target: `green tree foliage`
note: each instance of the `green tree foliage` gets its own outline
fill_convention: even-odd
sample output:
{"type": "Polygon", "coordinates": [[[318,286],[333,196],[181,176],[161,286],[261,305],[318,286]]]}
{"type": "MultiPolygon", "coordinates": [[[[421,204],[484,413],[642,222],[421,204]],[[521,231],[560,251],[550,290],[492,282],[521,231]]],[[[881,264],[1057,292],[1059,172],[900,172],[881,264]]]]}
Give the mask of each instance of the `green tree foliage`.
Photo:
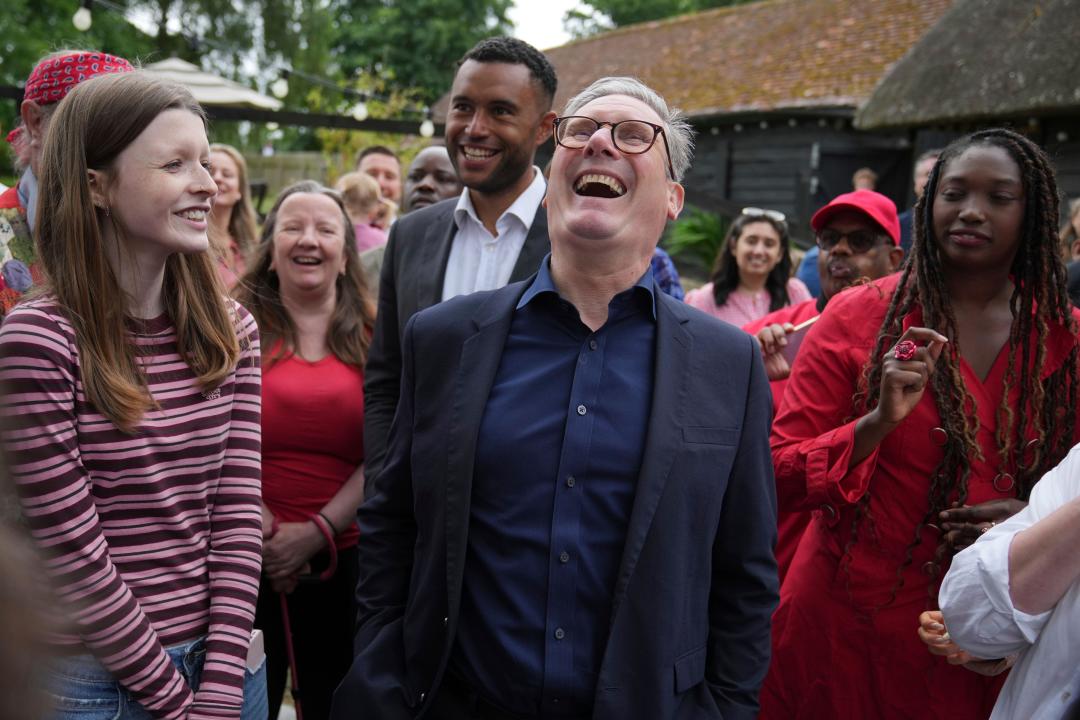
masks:
{"type": "Polygon", "coordinates": [[[513,0],[340,0],[335,12],[338,29],[335,45],[340,63],[348,78],[358,71],[374,73],[396,87],[416,88],[422,101],[430,104],[449,90],[458,59],[482,38],[509,33],[511,26],[507,16],[513,0]]]}
{"type": "MultiPolygon", "coordinates": [[[[407,168],[412,158],[431,141],[417,135],[348,130],[336,128],[319,128],[314,133],[328,162],[328,183],[333,184],[341,175],[354,169],[356,157],[361,149],[374,145],[381,145],[392,149],[399,157],[403,169],[407,168]]],[[[381,98],[369,100],[366,105],[371,116],[397,118],[409,116],[409,109],[416,107],[419,102],[416,90],[399,90],[388,84],[385,80],[370,73],[361,73],[352,84],[354,89],[372,94],[381,98]]],[[[340,98],[321,95],[309,98],[313,106],[321,112],[350,112],[347,108],[341,111],[340,98]]],[[[422,119],[416,116],[417,130],[422,119]]],[[[354,99],[345,103],[355,103],[354,99]]]]}
{"type": "Polygon", "coordinates": [[[568,11],[564,18],[564,26],[571,35],[577,39],[615,28],[637,23],[666,18],[712,8],[744,4],[756,0],[584,0],[579,8],[568,11]]]}
{"type": "MultiPolygon", "coordinates": [[[[0,41],[0,85],[17,85],[23,82],[38,59],[53,50],[68,48],[85,48],[101,50],[147,63],[177,55],[211,72],[251,83],[252,68],[265,80],[273,80],[275,66],[288,66],[321,76],[331,75],[334,69],[330,61],[333,20],[327,0],[110,0],[110,7],[95,3],[89,32],[76,31],[71,18],[80,5],[79,0],[0,0],[0,28],[6,29],[0,41]],[[135,18],[151,31],[145,32],[130,21],[135,18]]],[[[0,128],[10,128],[16,120],[16,103],[0,101],[0,128]]],[[[311,89],[301,81],[290,82],[290,105],[299,105],[311,89]]],[[[215,139],[235,143],[239,137],[234,123],[224,123],[215,131],[215,139]]],[[[295,133],[297,145],[314,142],[311,131],[295,133]]],[[[8,167],[7,147],[0,148],[0,166],[8,167]]]]}
{"type": "Polygon", "coordinates": [[[68,48],[92,48],[127,57],[147,56],[154,48],[153,38],[122,22],[118,23],[103,10],[98,10],[93,16],[95,21],[88,32],[80,32],[73,26],[72,17],[80,4],[75,0],[4,0],[0,5],[0,28],[4,29],[0,43],[0,84],[13,85],[23,82],[38,59],[51,51],[68,48]]]}

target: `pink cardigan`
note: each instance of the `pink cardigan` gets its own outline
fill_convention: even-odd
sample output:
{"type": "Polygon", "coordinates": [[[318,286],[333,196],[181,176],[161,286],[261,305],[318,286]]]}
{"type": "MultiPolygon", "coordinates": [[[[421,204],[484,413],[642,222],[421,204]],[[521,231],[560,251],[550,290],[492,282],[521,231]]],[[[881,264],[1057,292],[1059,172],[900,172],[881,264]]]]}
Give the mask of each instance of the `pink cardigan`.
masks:
{"type": "MultiPolygon", "coordinates": [[[[753,295],[744,294],[736,290],[731,292],[723,306],[716,306],[713,289],[714,285],[710,282],[698,289],[688,292],[685,299],[686,303],[735,326],[740,327],[764,316],[770,312],[770,298],[768,292],[764,289],[753,295]]],[[[791,278],[786,285],[789,298],[789,305],[795,305],[813,298],[805,284],[796,278],[791,278]]]]}

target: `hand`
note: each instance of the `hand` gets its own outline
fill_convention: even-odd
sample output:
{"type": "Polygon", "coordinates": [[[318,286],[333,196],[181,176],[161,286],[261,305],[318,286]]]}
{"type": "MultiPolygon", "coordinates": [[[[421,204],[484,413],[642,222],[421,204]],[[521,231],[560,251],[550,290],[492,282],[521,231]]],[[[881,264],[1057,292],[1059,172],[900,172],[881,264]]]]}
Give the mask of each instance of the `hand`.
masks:
{"type": "Polygon", "coordinates": [[[325,546],[325,539],[312,521],[281,523],[276,535],[264,544],[263,553],[263,571],[272,580],[281,580],[300,571],[312,556],[325,546]]]}
{"type": "Polygon", "coordinates": [[[934,330],[920,327],[910,327],[898,341],[910,340],[919,346],[914,357],[909,360],[897,360],[891,348],[885,357],[880,388],[880,400],[875,411],[881,422],[888,426],[894,426],[906,418],[922,398],[930,377],[934,373],[936,362],[948,339],[934,330]]]}
{"type": "Polygon", "coordinates": [[[262,537],[265,543],[273,534],[273,524],[275,519],[272,513],[263,505],[262,512],[262,537]]]}
{"type": "Polygon", "coordinates": [[[975,657],[958,647],[951,639],[944,624],[942,613],[936,610],[923,612],[920,616],[918,633],[920,640],[926,644],[931,654],[945,657],[948,664],[961,665],[975,673],[986,676],[993,676],[1005,671],[1015,663],[1018,655],[1012,655],[1005,658],[988,660],[975,657]]]}
{"type": "MultiPolygon", "coordinates": [[[[299,576],[307,571],[303,569],[301,571],[279,579],[270,579],[271,588],[275,592],[282,592],[289,594],[295,589],[299,582],[299,576]]],[[[306,563],[304,568],[309,569],[309,567],[306,563]]]]}
{"type": "Polygon", "coordinates": [[[942,613],[936,610],[923,612],[919,617],[919,623],[918,634],[921,641],[926,644],[930,653],[936,655],[945,657],[949,664],[962,665],[977,659],[953,643],[944,624],[942,613]]]}
{"type": "Polygon", "coordinates": [[[1027,503],[1014,498],[1007,498],[988,501],[971,506],[954,503],[953,507],[939,513],[944,540],[957,552],[971,545],[983,534],[996,524],[1011,517],[1025,508],[1027,503]]]}
{"type": "Polygon", "coordinates": [[[974,660],[964,663],[964,667],[969,670],[978,674],[989,677],[998,675],[1012,667],[1018,658],[1018,654],[1013,654],[1004,658],[988,660],[974,660]]]}
{"type": "Polygon", "coordinates": [[[780,350],[788,344],[786,336],[795,329],[791,323],[778,324],[774,323],[763,328],[759,331],[756,337],[761,347],[768,380],[773,381],[784,379],[790,375],[790,366],[780,350]]]}

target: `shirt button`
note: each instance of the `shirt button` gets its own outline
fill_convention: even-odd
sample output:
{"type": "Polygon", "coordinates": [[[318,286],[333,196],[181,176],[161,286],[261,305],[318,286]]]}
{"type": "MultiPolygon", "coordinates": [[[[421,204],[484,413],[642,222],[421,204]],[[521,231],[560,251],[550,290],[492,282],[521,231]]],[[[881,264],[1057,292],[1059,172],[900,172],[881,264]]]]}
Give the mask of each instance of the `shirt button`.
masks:
{"type": "Polygon", "coordinates": [[[582,404],[579,404],[576,410],[579,416],[583,416],[586,415],[587,411],[586,407],[582,404]]]}
{"type": "Polygon", "coordinates": [[[560,562],[565,564],[569,561],[570,557],[569,552],[563,551],[559,556],[560,562]]]}
{"type": "Polygon", "coordinates": [[[419,695],[419,700],[421,704],[425,701],[426,697],[426,693],[422,691],[419,695]]]}
{"type": "Polygon", "coordinates": [[[448,627],[448,617],[444,617],[443,620],[443,624],[444,628],[448,627]]]}
{"type": "Polygon", "coordinates": [[[555,639],[560,640],[564,639],[565,635],[565,631],[561,628],[557,628],[554,632],[555,639]]]}
{"type": "Polygon", "coordinates": [[[569,488],[573,488],[575,485],[576,481],[575,477],[571,475],[572,476],[568,476],[566,480],[566,484],[569,488]]]}
{"type": "Polygon", "coordinates": [[[589,342],[589,346],[591,350],[596,350],[598,347],[598,343],[595,339],[591,339],[589,342]]]}

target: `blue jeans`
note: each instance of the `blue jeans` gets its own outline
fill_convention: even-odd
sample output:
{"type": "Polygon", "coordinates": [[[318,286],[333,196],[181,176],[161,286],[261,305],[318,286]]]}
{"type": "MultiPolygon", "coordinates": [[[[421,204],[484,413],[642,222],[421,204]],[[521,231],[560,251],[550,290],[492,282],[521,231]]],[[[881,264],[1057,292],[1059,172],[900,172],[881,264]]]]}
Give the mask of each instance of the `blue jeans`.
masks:
{"type": "MultiPolygon", "coordinates": [[[[49,697],[53,707],[48,720],[153,720],[152,716],[130,696],[126,689],[115,680],[109,671],[90,654],[58,658],[51,662],[49,670],[49,697]]],[[[204,639],[166,648],[166,652],[193,692],[198,689],[205,656],[204,639]]],[[[240,716],[241,720],[266,720],[268,713],[266,693],[266,670],[264,661],[256,671],[245,670],[243,707],[240,716]]]]}

